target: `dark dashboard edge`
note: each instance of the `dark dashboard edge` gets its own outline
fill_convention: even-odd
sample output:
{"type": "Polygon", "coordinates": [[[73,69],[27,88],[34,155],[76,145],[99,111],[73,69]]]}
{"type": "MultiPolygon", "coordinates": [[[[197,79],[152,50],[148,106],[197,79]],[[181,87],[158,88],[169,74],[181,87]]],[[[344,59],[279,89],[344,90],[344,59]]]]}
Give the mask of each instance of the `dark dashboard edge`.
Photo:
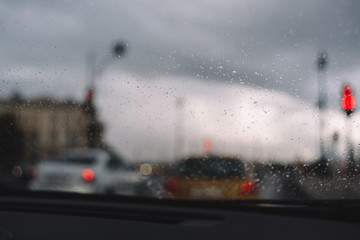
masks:
{"type": "Polygon", "coordinates": [[[210,219],[216,221],[222,221],[223,217],[216,212],[219,211],[228,211],[283,216],[289,216],[305,218],[321,219],[333,221],[360,223],[360,201],[355,199],[351,200],[339,200],[335,199],[321,200],[292,201],[274,200],[216,200],[204,201],[161,199],[140,197],[109,195],[101,195],[69,193],[53,192],[37,192],[23,191],[21,192],[1,192],[0,199],[0,210],[5,211],[14,211],[56,214],[82,215],[95,217],[118,218],[129,220],[141,220],[165,223],[176,224],[185,219],[210,219]],[[150,218],[155,215],[157,218],[150,218]],[[189,210],[184,212],[184,208],[189,210]],[[117,214],[113,214],[116,209],[117,214]]]}

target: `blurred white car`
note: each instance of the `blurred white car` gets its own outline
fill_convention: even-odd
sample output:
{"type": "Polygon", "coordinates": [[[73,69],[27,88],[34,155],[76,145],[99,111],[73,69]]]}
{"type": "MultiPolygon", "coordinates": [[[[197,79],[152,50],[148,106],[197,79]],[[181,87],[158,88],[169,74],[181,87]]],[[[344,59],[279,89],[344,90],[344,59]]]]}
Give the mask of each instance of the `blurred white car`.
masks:
{"type": "Polygon", "coordinates": [[[142,177],[137,173],[126,168],[122,160],[115,154],[109,151],[98,149],[77,149],[75,150],[70,150],[62,154],[50,159],[42,161],[36,165],[36,176],[32,181],[28,187],[32,190],[61,191],[85,193],[111,193],[127,195],[136,195],[136,189],[138,184],[142,181],[142,177]]]}

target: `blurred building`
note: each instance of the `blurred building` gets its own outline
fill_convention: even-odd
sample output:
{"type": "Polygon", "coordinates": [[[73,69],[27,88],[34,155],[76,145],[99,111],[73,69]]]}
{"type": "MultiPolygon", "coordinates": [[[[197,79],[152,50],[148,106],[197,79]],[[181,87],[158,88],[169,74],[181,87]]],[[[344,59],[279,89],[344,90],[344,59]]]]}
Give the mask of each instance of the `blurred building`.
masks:
{"type": "Polygon", "coordinates": [[[66,148],[78,148],[90,146],[93,147],[102,147],[102,125],[98,120],[93,112],[89,113],[88,109],[90,105],[72,101],[59,101],[49,98],[41,98],[30,100],[22,101],[18,95],[11,99],[0,101],[0,114],[10,114],[14,115],[16,123],[23,132],[24,157],[24,161],[35,160],[59,153],[66,148]]]}

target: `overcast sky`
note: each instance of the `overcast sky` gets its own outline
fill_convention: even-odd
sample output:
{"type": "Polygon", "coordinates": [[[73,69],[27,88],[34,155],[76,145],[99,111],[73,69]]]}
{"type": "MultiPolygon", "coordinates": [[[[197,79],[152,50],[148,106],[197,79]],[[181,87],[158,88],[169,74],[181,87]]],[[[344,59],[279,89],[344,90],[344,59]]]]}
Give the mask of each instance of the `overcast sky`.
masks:
{"type": "MultiPolygon", "coordinates": [[[[201,140],[211,138],[214,143],[213,151],[231,155],[239,155],[247,158],[292,160],[298,158],[310,160],[318,155],[318,113],[315,107],[317,96],[317,71],[315,63],[318,52],[325,50],[330,58],[326,72],[328,99],[327,137],[338,131],[344,140],[343,128],[345,121],[338,104],[343,82],[354,84],[355,94],[360,96],[360,1],[281,1],[195,0],[167,1],[156,0],[140,1],[40,1],[0,1],[0,97],[4,98],[16,90],[29,98],[39,96],[51,96],[59,99],[68,98],[83,100],[89,72],[87,61],[90,52],[95,52],[97,57],[96,64],[103,69],[103,74],[96,79],[96,104],[99,108],[100,118],[106,123],[106,140],[130,160],[147,159],[157,160],[172,159],[177,155],[201,153],[201,140]],[[113,59],[110,53],[111,47],[118,40],[128,43],[126,55],[120,59],[113,59]],[[176,108],[176,99],[182,99],[183,103],[181,107],[176,108]],[[105,67],[101,64],[105,59],[109,64],[105,67]]],[[[359,117],[355,112],[353,118],[355,144],[360,141],[356,134],[359,117]]]]}

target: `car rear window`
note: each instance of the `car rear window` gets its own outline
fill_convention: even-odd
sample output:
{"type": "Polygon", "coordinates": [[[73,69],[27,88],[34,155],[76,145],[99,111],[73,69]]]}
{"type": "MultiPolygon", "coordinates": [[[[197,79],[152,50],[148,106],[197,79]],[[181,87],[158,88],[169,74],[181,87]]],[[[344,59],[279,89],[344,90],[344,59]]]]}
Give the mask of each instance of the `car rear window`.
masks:
{"type": "Polygon", "coordinates": [[[231,158],[227,158],[209,157],[211,158],[203,157],[198,158],[190,158],[185,160],[178,164],[176,168],[176,175],[181,176],[187,177],[202,178],[222,178],[243,177],[245,174],[245,168],[244,164],[240,160],[231,158]]]}
{"type": "Polygon", "coordinates": [[[66,156],[65,156],[60,156],[62,157],[55,158],[54,161],[56,162],[60,162],[72,164],[81,165],[94,165],[96,161],[96,159],[92,157],[73,156],[72,157],[66,156]]]}

